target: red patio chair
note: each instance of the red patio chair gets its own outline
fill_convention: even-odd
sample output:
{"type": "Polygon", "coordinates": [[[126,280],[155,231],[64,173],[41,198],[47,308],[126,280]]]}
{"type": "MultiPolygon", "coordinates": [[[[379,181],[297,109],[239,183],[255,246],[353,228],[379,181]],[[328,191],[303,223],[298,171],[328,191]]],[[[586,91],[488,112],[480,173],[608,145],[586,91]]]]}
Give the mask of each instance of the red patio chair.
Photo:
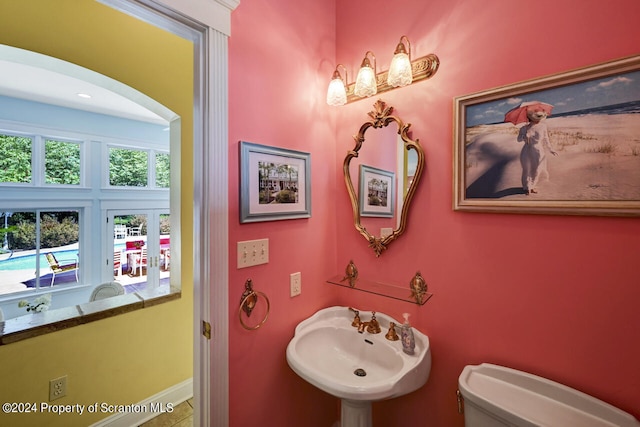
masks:
{"type": "Polygon", "coordinates": [[[122,251],[120,250],[116,250],[118,251],[114,251],[113,263],[114,273],[114,277],[118,277],[122,275],[122,251]]]}

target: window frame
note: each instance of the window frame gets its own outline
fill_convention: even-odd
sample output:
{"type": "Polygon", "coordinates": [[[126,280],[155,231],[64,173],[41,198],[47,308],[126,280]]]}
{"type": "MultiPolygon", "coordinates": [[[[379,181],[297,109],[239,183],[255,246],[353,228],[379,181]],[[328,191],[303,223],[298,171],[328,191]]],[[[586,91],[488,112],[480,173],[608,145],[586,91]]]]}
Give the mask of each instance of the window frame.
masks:
{"type": "Polygon", "coordinates": [[[8,136],[24,138],[29,138],[31,141],[30,165],[31,171],[31,180],[28,182],[0,181],[0,190],[5,186],[18,186],[22,187],[29,186],[33,186],[34,162],[35,155],[34,153],[36,145],[35,135],[23,132],[7,130],[0,128],[0,134],[4,136],[8,136]]]}
{"type": "MultiPolygon", "coordinates": [[[[36,238],[35,249],[29,249],[35,251],[34,254],[38,257],[50,251],[46,248],[42,248],[41,235],[41,222],[43,213],[62,212],[69,212],[74,211],[78,213],[78,258],[80,265],[78,272],[78,279],[75,285],[62,285],[66,288],[79,287],[82,283],[83,272],[84,268],[80,260],[81,246],[81,241],[84,234],[82,227],[85,208],[70,208],[67,206],[62,207],[58,206],[54,207],[24,207],[21,203],[17,203],[16,207],[10,210],[13,214],[22,212],[35,214],[36,220],[36,224],[35,228],[36,234],[36,238]]],[[[41,280],[42,276],[49,274],[47,265],[42,263],[36,263],[35,286],[15,293],[16,294],[23,292],[37,292],[46,289],[50,291],[54,289],[55,283],[51,286],[41,285],[41,280]]],[[[7,294],[0,294],[0,301],[3,296],[12,295],[12,292],[7,294]]],[[[8,211],[5,209],[0,209],[0,211],[8,211]]]]}
{"type": "Polygon", "coordinates": [[[42,169],[39,174],[42,180],[41,185],[49,188],[54,187],[61,187],[80,188],[85,186],[86,176],[84,164],[84,159],[86,156],[86,141],[69,138],[63,138],[40,135],[41,140],[38,148],[42,150],[42,169]],[[47,160],[46,145],[48,141],[72,144],[77,144],[79,149],[80,163],[79,180],[81,181],[77,184],[71,184],[49,183],[47,181],[47,173],[46,166],[47,160]]]}
{"type": "Polygon", "coordinates": [[[170,187],[158,187],[156,181],[156,154],[167,154],[171,157],[168,145],[165,147],[160,144],[146,143],[143,145],[137,141],[130,141],[122,139],[104,138],[109,141],[102,147],[102,155],[104,160],[103,164],[107,165],[105,172],[102,177],[102,189],[119,190],[121,191],[134,189],[137,190],[160,191],[170,191],[170,187]],[[131,186],[124,186],[112,185],[110,182],[110,151],[112,148],[119,149],[123,149],[141,151],[147,153],[147,185],[143,187],[131,186]]]}
{"type": "Polygon", "coordinates": [[[106,209],[135,212],[141,206],[154,206],[170,210],[171,187],[109,186],[109,147],[141,150],[147,152],[148,161],[152,159],[153,168],[147,168],[147,179],[153,178],[155,185],[155,152],[170,154],[170,140],[165,144],[108,136],[94,135],[67,130],[63,131],[42,126],[11,122],[0,120],[0,134],[32,138],[31,168],[32,178],[30,183],[20,183],[6,182],[0,183],[0,211],[53,211],[78,210],[79,231],[78,248],[81,265],[78,283],[49,287],[28,288],[24,290],[0,295],[0,303],[46,293],[70,292],[91,288],[97,284],[108,280],[102,262],[105,257],[105,244],[109,239],[108,231],[102,226],[106,209]],[[80,143],[80,184],[46,184],[45,179],[45,140],[80,143]],[[96,240],[93,233],[100,231],[101,238],[96,240]]]}

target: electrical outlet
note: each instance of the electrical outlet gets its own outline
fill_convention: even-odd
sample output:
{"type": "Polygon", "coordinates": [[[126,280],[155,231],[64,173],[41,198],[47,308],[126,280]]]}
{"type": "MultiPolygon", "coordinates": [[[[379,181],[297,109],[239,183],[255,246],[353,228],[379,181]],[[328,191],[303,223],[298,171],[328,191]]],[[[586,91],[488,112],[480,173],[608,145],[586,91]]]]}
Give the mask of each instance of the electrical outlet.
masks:
{"type": "Polygon", "coordinates": [[[243,241],[237,242],[237,269],[268,263],[269,261],[269,239],[260,239],[259,240],[243,241]]]}
{"type": "Polygon", "coordinates": [[[67,390],[67,377],[66,375],[49,381],[49,402],[60,398],[66,396],[67,390]]]}
{"type": "Polygon", "coordinates": [[[296,272],[298,273],[294,273],[290,274],[290,296],[293,297],[301,294],[301,272],[296,272]]]}

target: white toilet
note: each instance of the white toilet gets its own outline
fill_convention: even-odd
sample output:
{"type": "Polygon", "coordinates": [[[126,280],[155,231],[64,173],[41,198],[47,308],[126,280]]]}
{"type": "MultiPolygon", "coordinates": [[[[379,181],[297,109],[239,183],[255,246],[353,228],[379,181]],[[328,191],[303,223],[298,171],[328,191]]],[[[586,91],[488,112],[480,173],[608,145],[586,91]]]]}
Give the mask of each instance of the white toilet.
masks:
{"type": "Polygon", "coordinates": [[[640,422],[631,415],[602,401],[576,390],[547,379],[505,367],[485,363],[475,366],[469,365],[464,368],[459,378],[459,406],[464,411],[465,427],[497,427],[501,426],[528,427],[640,427],[640,422]]]}

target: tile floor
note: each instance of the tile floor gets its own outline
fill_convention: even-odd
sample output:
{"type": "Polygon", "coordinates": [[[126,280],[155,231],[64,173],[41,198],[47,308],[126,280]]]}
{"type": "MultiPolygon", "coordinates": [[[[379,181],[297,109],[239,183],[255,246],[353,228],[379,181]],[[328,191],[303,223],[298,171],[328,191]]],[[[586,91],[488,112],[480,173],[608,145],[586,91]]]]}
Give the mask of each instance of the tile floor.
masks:
{"type": "Polygon", "coordinates": [[[170,413],[164,413],[150,420],[139,426],[140,427],[193,427],[193,400],[190,399],[174,407],[174,410],[170,413]]]}

